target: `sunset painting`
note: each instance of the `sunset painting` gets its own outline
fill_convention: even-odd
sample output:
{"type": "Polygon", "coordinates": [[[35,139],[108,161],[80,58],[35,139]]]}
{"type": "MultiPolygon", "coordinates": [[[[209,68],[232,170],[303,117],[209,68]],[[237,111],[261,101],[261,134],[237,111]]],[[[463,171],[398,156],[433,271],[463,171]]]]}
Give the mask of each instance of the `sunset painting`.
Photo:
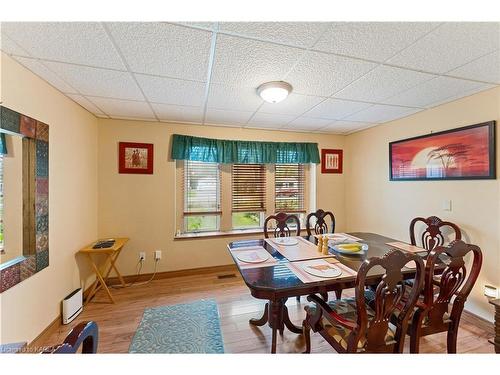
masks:
{"type": "Polygon", "coordinates": [[[390,180],[424,180],[447,179],[482,179],[495,178],[495,121],[486,123],[470,126],[390,143],[390,180]]]}

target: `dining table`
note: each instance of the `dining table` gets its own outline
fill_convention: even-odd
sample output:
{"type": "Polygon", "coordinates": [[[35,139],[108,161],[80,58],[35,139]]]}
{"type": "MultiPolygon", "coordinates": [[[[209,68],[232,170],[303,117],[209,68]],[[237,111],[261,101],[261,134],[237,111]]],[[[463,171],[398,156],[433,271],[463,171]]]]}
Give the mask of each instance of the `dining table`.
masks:
{"type": "MultiPolygon", "coordinates": [[[[272,330],[272,338],[271,353],[276,353],[277,332],[282,334],[285,328],[294,333],[302,334],[302,327],[296,326],[291,322],[286,304],[287,298],[315,294],[325,295],[332,290],[336,292],[355,287],[356,273],[366,259],[383,256],[394,248],[387,243],[399,242],[398,240],[375,233],[363,232],[351,232],[346,234],[358,238],[360,243],[368,244],[368,249],[357,254],[342,254],[334,250],[332,246],[328,246],[328,257],[323,259],[336,262],[354,272],[338,278],[331,278],[310,282],[304,282],[292,271],[295,261],[291,261],[281,254],[271,240],[261,239],[240,240],[228,243],[228,249],[253,297],[267,301],[262,318],[250,319],[249,323],[256,326],[264,326],[267,322],[272,330]],[[258,248],[262,247],[268,252],[273,263],[269,265],[258,267],[247,267],[236,258],[237,249],[258,248]]],[[[370,270],[367,276],[367,285],[378,284],[384,274],[384,269],[377,267],[370,270]]],[[[415,277],[415,268],[404,268],[402,272],[405,279],[411,279],[415,277]]],[[[315,245],[319,244],[317,236],[312,235],[299,237],[315,245]]],[[[422,248],[422,253],[417,253],[425,259],[427,252],[422,248]]]]}

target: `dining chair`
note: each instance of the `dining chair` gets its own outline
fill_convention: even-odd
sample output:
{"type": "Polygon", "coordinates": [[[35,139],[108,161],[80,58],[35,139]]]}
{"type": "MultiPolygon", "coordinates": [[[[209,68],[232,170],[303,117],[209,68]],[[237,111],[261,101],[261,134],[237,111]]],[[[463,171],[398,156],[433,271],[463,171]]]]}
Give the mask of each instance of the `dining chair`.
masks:
{"type": "Polygon", "coordinates": [[[292,214],[288,214],[284,212],[279,212],[274,215],[271,215],[266,218],[264,222],[264,234],[265,238],[269,238],[271,233],[274,237],[288,237],[293,235],[300,236],[301,231],[300,224],[300,220],[298,216],[292,214]],[[272,233],[268,228],[269,222],[275,222],[275,227],[269,229],[272,229],[272,233]],[[296,228],[290,228],[289,226],[289,221],[295,222],[296,228]],[[295,234],[292,234],[294,230],[295,234]]]}
{"type": "Polygon", "coordinates": [[[439,246],[443,246],[447,243],[441,229],[445,227],[450,227],[454,233],[454,240],[461,240],[461,233],[460,229],[456,224],[447,221],[443,221],[439,218],[435,216],[431,216],[427,218],[417,217],[411,221],[409,230],[410,232],[410,240],[412,245],[417,246],[415,227],[417,223],[421,222],[425,224],[426,226],[420,237],[421,246],[429,251],[439,246]]]}
{"type": "Polygon", "coordinates": [[[43,351],[43,354],[73,354],[78,352],[81,345],[82,347],[82,354],[93,354],[97,353],[98,337],[98,325],[93,321],[83,321],[73,328],[62,343],[58,345],[50,347],[43,351]]]}
{"type": "Polygon", "coordinates": [[[309,213],[306,218],[306,228],[308,236],[321,234],[330,233],[334,233],[335,227],[335,218],[332,212],[319,209],[315,212],[309,213]],[[314,216],[316,218],[316,222],[313,228],[311,228],[311,220],[314,216]],[[331,232],[329,230],[327,219],[329,217],[331,222],[330,227],[331,232]]]}
{"type": "MultiPolygon", "coordinates": [[[[288,225],[289,221],[295,222],[296,227],[295,230],[295,236],[300,236],[301,232],[300,225],[300,220],[298,216],[291,214],[287,214],[284,212],[279,212],[274,215],[267,216],[264,222],[264,234],[265,238],[269,238],[268,224],[274,221],[276,225],[273,229],[272,233],[274,237],[288,237],[292,235],[292,229],[288,225]]],[[[300,296],[296,296],[296,300],[300,303],[300,296]]]]}
{"type": "Polygon", "coordinates": [[[422,295],[417,303],[408,331],[410,335],[410,353],[419,353],[419,343],[421,337],[447,331],[447,353],[456,353],[458,329],[461,316],[466,301],[478,277],[482,263],[482,252],[478,246],[468,244],[461,240],[457,240],[446,246],[440,246],[432,250],[426,259],[424,286],[422,295]],[[444,261],[446,265],[441,274],[435,275],[435,266],[444,262],[439,257],[444,254],[449,258],[444,261]],[[473,261],[469,271],[467,271],[465,257],[472,252],[473,261]]]}
{"type": "Polygon", "coordinates": [[[424,279],[424,267],[422,259],[417,254],[407,253],[394,249],[380,257],[375,257],[365,260],[358,271],[355,286],[355,297],[326,302],[315,295],[308,296],[308,300],[315,303],[306,307],[306,318],[303,323],[303,331],[306,343],[306,353],[310,353],[311,349],[310,331],[317,332],[339,353],[402,353],[409,318],[420,293],[424,279]],[[381,268],[385,271],[373,292],[366,289],[368,272],[375,267],[381,268]],[[410,286],[404,283],[402,270],[411,260],[416,263],[415,283],[410,286]],[[390,322],[396,308],[401,308],[394,324],[390,322]],[[401,307],[401,302],[403,295],[409,296],[401,307]]]}

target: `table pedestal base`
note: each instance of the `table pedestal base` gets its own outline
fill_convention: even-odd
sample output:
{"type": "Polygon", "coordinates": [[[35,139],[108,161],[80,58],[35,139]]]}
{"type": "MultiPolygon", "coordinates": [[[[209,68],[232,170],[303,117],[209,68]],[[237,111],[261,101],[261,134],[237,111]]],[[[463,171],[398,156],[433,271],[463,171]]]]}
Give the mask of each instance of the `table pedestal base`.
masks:
{"type": "Polygon", "coordinates": [[[283,298],[276,301],[269,301],[266,303],[263,315],[260,319],[250,319],[249,323],[256,326],[262,326],[268,323],[272,330],[272,342],[271,353],[276,353],[277,332],[279,331],[280,335],[283,335],[284,329],[286,326],[292,333],[302,334],[302,328],[294,325],[291,321],[288,313],[288,309],[285,304],[288,298],[283,298]]]}

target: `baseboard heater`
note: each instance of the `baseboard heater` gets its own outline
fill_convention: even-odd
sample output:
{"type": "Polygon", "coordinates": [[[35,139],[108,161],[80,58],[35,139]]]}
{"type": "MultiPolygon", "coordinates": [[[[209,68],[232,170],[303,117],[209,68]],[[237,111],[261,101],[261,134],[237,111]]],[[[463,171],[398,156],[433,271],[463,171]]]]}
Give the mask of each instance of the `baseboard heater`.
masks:
{"type": "Polygon", "coordinates": [[[62,323],[67,324],[74,320],[83,310],[83,296],[82,289],[78,288],[66,297],[64,299],[62,302],[62,323]]]}

